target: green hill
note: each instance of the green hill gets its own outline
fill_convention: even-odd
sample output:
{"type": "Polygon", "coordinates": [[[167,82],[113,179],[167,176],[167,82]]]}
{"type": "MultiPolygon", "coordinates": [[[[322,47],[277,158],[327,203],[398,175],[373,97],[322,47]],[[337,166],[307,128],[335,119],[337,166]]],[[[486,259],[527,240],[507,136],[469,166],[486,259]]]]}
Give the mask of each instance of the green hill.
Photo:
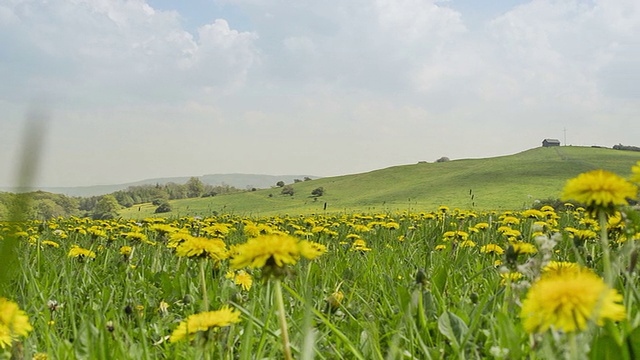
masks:
{"type": "MultiPolygon", "coordinates": [[[[360,174],[324,178],[291,184],[295,192],[293,196],[281,195],[281,188],[275,188],[207,198],[171,201],[173,211],[163,216],[209,215],[214,212],[254,216],[285,214],[291,215],[327,212],[382,212],[402,210],[421,211],[431,211],[442,205],[464,209],[489,210],[518,210],[532,205],[535,200],[558,198],[567,180],[583,172],[595,169],[606,169],[627,178],[631,168],[640,158],[640,152],[586,147],[540,147],[512,155],[482,159],[466,159],[437,163],[422,163],[392,167],[360,174]],[[316,199],[311,196],[311,191],[319,187],[324,187],[324,195],[316,199]]],[[[154,206],[146,204],[121,211],[121,215],[130,218],[153,217],[154,206]]]]}

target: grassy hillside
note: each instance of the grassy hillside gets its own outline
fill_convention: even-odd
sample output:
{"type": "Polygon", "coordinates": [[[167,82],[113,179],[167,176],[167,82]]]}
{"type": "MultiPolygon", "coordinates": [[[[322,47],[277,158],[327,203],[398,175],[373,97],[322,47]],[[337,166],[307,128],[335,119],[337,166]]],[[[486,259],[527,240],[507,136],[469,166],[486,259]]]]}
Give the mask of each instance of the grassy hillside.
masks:
{"type": "MultiPolygon", "coordinates": [[[[260,216],[279,214],[304,214],[322,212],[332,212],[374,212],[403,210],[420,211],[432,211],[440,205],[465,209],[492,210],[521,209],[530,205],[537,199],[558,198],[567,180],[583,172],[598,168],[608,170],[627,177],[633,164],[640,159],[640,152],[584,147],[552,147],[531,149],[514,155],[483,159],[467,159],[438,163],[425,163],[397,166],[365,173],[326,178],[292,184],[295,191],[293,196],[281,195],[279,188],[207,198],[171,201],[173,211],[164,216],[207,215],[213,212],[260,216]],[[322,186],[326,193],[315,201],[311,196],[311,190],[322,186]]],[[[123,210],[121,216],[138,218],[152,216],[155,207],[149,204],[123,210]]]]}

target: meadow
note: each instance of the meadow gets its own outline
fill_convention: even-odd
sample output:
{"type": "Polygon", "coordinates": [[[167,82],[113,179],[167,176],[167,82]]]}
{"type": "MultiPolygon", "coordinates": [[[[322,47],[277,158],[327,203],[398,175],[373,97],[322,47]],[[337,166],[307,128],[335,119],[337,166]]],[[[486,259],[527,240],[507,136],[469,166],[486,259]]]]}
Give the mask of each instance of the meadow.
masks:
{"type": "Polygon", "coordinates": [[[603,169],[625,176],[629,176],[631,166],[640,160],[640,152],[575,146],[533,148],[513,155],[479,159],[462,159],[445,162],[430,162],[396,166],[364,173],[323,178],[289,184],[294,191],[293,196],[281,195],[281,189],[276,187],[254,191],[203,198],[170,201],[173,211],[162,215],[153,214],[157,206],[147,203],[120,210],[120,216],[132,219],[156,216],[208,216],[214,212],[253,217],[325,213],[386,213],[402,211],[430,211],[443,204],[452,208],[471,209],[478,211],[502,211],[523,209],[533,206],[535,201],[558,198],[567,180],[583,172],[595,169],[603,169]],[[312,196],[311,192],[318,187],[324,188],[324,194],[319,197],[312,196]]]}
{"type": "Polygon", "coordinates": [[[0,231],[2,250],[0,278],[0,358],[27,359],[497,359],[636,359],[640,353],[640,328],[638,270],[640,214],[626,202],[637,197],[640,162],[621,176],[608,172],[590,171],[569,180],[557,197],[567,198],[561,208],[546,207],[515,210],[470,210],[441,204],[428,211],[355,212],[257,216],[222,213],[200,216],[124,218],[103,220],[75,217],[3,222],[0,231]]]}

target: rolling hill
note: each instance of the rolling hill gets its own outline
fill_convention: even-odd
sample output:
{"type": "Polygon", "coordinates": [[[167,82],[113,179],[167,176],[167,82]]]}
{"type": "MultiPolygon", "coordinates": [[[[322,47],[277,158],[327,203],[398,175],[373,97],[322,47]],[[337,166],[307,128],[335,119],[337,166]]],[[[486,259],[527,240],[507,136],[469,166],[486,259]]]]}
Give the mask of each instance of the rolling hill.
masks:
{"type": "MultiPolygon", "coordinates": [[[[324,178],[291,184],[295,192],[293,196],[282,195],[280,187],[207,198],[178,200],[171,202],[173,211],[162,216],[206,216],[213,213],[231,213],[248,216],[265,216],[279,214],[295,215],[326,212],[383,212],[403,210],[418,211],[431,211],[442,205],[464,209],[489,210],[517,210],[531,206],[535,200],[558,198],[567,180],[583,172],[595,169],[605,169],[626,177],[630,174],[631,166],[640,160],[640,152],[587,147],[540,147],[512,155],[482,159],[464,159],[438,163],[422,163],[392,167],[359,174],[324,178]],[[324,188],[324,195],[318,198],[312,198],[311,191],[319,187],[324,188]]],[[[120,211],[122,216],[132,218],[153,216],[154,207],[149,203],[120,211]]]]}

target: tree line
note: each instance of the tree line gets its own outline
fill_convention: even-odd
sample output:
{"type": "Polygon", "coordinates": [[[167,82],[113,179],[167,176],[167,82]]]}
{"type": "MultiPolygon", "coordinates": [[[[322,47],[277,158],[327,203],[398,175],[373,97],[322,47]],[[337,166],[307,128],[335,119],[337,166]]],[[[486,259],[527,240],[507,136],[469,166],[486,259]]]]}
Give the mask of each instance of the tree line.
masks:
{"type": "Polygon", "coordinates": [[[126,189],[104,195],[85,197],[71,197],[61,194],[57,194],[40,191],[19,194],[0,192],[0,220],[7,220],[10,216],[10,209],[17,208],[20,203],[25,203],[29,206],[23,207],[22,216],[27,218],[44,220],[60,216],[74,216],[91,217],[95,219],[103,219],[116,217],[119,209],[145,203],[152,203],[160,208],[162,206],[166,209],[169,200],[205,197],[244,191],[226,184],[218,185],[205,184],[196,177],[192,177],[185,184],[169,183],[163,184],[131,186],[126,189]]]}

